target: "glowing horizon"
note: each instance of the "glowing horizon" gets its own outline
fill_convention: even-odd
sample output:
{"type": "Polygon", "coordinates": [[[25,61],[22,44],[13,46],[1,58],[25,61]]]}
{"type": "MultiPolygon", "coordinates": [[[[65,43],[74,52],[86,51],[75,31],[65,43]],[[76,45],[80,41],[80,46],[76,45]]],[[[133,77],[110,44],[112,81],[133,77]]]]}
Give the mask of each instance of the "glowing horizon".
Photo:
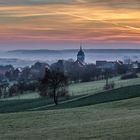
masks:
{"type": "Polygon", "coordinates": [[[22,43],[33,42],[31,43],[40,42],[76,42],[82,42],[80,41],[96,44],[118,43],[135,44],[138,46],[140,43],[140,4],[139,0],[129,0],[125,1],[117,0],[119,1],[113,0],[109,1],[105,0],[62,0],[60,3],[58,0],[54,0],[54,3],[50,0],[2,0],[0,3],[0,43],[11,42],[18,43],[22,43]]]}

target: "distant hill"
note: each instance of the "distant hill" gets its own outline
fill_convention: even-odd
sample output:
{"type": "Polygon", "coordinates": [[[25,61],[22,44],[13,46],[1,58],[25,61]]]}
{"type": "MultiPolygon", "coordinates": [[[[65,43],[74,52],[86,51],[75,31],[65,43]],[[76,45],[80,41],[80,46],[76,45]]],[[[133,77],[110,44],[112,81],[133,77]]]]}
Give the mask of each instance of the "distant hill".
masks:
{"type": "MultiPolygon", "coordinates": [[[[25,54],[30,53],[65,53],[72,52],[76,52],[80,49],[68,49],[56,50],[42,49],[39,49],[35,50],[12,50],[7,52],[12,53],[27,53],[25,54]]],[[[133,53],[140,52],[140,49],[84,49],[84,51],[90,53],[92,52],[97,53],[95,52],[100,53],[106,53],[104,52],[108,53],[111,52],[115,53],[113,52],[118,53],[133,53]]]]}
{"type": "MultiPolygon", "coordinates": [[[[41,49],[31,50],[23,49],[21,50],[11,50],[6,53],[4,57],[12,58],[16,58],[18,59],[35,61],[46,62],[49,64],[51,64],[59,60],[60,59],[67,60],[72,59],[75,61],[77,58],[77,53],[79,49],[67,49],[57,50],[41,49]]],[[[114,61],[118,60],[123,61],[129,58],[130,59],[134,61],[140,61],[140,49],[87,49],[83,47],[83,49],[85,53],[85,62],[88,63],[96,63],[97,59],[98,61],[101,60],[114,61]]]]}

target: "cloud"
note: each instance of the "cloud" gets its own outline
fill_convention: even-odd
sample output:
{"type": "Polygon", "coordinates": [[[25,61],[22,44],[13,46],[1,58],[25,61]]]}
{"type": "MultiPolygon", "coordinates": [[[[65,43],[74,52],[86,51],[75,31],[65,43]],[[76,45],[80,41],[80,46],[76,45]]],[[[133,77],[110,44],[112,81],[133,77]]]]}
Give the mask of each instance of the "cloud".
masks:
{"type": "Polygon", "coordinates": [[[58,0],[1,0],[0,3],[2,5],[29,5],[44,4],[63,4],[66,3],[64,4],[76,2],[73,0],[60,0],[62,1],[58,0]]]}
{"type": "Polygon", "coordinates": [[[77,0],[77,2],[81,2],[82,4],[82,1],[85,3],[89,4],[89,5],[93,4],[91,5],[106,6],[116,8],[140,8],[140,0],[82,0],[77,0]]]}
{"type": "Polygon", "coordinates": [[[134,41],[138,42],[140,39],[140,13],[138,8],[139,4],[139,0],[129,0],[125,1],[119,0],[109,0],[111,1],[103,0],[61,0],[61,2],[57,0],[40,0],[2,0],[0,3],[0,31],[1,29],[0,36],[0,41],[4,40],[31,41],[65,40],[76,41],[82,40],[95,41],[123,41],[134,42],[134,41]]]}
{"type": "Polygon", "coordinates": [[[2,5],[30,5],[45,4],[81,4],[94,5],[103,6],[107,6],[115,8],[138,8],[136,9],[140,8],[140,0],[122,0],[124,1],[120,0],[1,0],[0,3],[2,5]]]}

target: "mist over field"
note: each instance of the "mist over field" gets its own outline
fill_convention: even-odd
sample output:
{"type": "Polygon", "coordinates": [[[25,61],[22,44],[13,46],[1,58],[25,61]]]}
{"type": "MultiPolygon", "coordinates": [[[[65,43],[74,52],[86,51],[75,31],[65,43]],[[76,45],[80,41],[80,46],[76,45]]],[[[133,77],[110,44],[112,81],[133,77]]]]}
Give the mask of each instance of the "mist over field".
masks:
{"type": "MultiPolygon", "coordinates": [[[[64,50],[45,50],[41,49],[43,50],[16,50],[10,51],[0,52],[0,65],[6,65],[10,64],[14,66],[15,67],[22,67],[31,65],[38,61],[43,62],[47,62],[45,63],[51,64],[55,62],[59,59],[65,59],[63,60],[73,59],[75,62],[77,55],[78,49],[64,50]]],[[[123,61],[126,59],[130,59],[134,61],[139,61],[140,59],[140,50],[136,49],[86,49],[84,50],[85,54],[85,59],[86,63],[94,63],[98,60],[103,60],[114,61],[119,60],[123,61]]]]}

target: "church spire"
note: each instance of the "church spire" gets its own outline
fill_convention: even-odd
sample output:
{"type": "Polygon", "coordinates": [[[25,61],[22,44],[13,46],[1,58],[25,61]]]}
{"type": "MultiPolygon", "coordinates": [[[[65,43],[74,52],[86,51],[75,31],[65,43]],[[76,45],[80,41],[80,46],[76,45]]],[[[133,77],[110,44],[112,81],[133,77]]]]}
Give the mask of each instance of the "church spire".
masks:
{"type": "Polygon", "coordinates": [[[82,50],[82,43],[80,43],[80,50],[82,50]]]}
{"type": "Polygon", "coordinates": [[[77,55],[77,61],[81,62],[79,63],[84,63],[85,57],[85,56],[84,52],[82,48],[82,44],[80,44],[80,49],[77,55]]]}

